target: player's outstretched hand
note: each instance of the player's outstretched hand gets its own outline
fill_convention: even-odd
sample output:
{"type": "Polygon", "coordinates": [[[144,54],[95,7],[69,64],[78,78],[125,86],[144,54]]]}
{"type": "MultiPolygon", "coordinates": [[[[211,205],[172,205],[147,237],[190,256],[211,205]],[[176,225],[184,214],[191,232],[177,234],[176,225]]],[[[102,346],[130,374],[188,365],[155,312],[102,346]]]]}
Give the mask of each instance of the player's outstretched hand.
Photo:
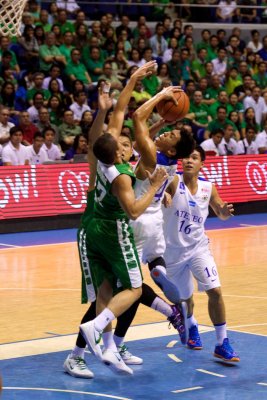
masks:
{"type": "Polygon", "coordinates": [[[226,218],[230,218],[228,217],[234,216],[234,209],[233,204],[228,204],[226,201],[221,207],[221,211],[222,215],[226,218]]]}
{"type": "Polygon", "coordinates": [[[110,84],[107,82],[101,82],[98,92],[98,104],[99,110],[103,111],[107,111],[112,107],[113,103],[113,98],[112,94],[110,97],[110,84]]]}
{"type": "Polygon", "coordinates": [[[168,175],[165,169],[166,168],[160,167],[153,172],[153,174],[146,170],[147,175],[151,185],[152,186],[157,190],[161,187],[168,177],[168,175]]]}
{"type": "Polygon", "coordinates": [[[153,60],[146,63],[142,66],[137,69],[132,75],[131,78],[136,80],[145,78],[147,76],[151,75],[153,71],[157,69],[157,62],[153,60]]]}

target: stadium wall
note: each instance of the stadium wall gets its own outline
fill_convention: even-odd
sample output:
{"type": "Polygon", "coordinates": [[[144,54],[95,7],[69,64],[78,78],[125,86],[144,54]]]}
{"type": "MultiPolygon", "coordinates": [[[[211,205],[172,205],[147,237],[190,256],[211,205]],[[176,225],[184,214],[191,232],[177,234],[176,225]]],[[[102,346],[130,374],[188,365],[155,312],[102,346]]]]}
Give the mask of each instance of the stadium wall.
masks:
{"type": "MultiPolygon", "coordinates": [[[[0,217],[1,221],[0,228],[1,233],[49,229],[73,228],[78,226],[81,214],[86,206],[86,196],[90,174],[87,164],[56,164],[48,165],[10,167],[1,167],[0,172],[0,217]]],[[[202,176],[215,184],[220,195],[224,200],[235,204],[236,214],[266,212],[267,208],[267,154],[261,155],[250,155],[225,157],[208,157],[202,170],[202,176]]]]}

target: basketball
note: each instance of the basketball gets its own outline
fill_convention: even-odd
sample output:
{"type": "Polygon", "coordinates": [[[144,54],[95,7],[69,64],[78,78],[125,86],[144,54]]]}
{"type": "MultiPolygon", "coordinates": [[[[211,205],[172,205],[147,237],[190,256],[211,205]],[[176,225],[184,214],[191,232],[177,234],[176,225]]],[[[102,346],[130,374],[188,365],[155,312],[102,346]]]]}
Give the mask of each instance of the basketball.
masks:
{"type": "Polygon", "coordinates": [[[179,104],[175,105],[172,100],[162,100],[157,104],[157,108],[158,112],[162,118],[163,118],[168,122],[174,122],[174,121],[183,119],[188,112],[189,111],[190,103],[189,99],[186,93],[182,91],[174,93],[174,96],[177,100],[178,103],[179,104]]]}

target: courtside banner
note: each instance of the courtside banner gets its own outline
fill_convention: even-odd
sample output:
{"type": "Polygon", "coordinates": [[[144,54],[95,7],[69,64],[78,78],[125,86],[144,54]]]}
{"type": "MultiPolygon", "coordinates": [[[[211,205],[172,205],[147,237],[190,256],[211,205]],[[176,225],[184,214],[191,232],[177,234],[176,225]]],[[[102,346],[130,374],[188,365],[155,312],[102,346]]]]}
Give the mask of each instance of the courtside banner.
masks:
{"type": "MultiPolygon", "coordinates": [[[[0,167],[0,219],[22,218],[29,217],[50,216],[79,213],[83,212],[86,202],[86,195],[89,178],[89,170],[87,164],[56,164],[52,165],[8,167],[0,167]]],[[[267,155],[247,155],[245,156],[208,157],[202,170],[202,176],[216,185],[220,195],[225,201],[232,202],[262,201],[267,199],[267,155]]]]}

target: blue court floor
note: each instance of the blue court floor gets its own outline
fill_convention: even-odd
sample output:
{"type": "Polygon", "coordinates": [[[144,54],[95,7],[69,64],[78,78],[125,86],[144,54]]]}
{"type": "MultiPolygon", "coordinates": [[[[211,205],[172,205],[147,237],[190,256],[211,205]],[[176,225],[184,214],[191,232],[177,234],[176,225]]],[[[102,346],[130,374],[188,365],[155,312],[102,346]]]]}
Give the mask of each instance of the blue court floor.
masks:
{"type": "Polygon", "coordinates": [[[267,337],[230,331],[229,337],[234,348],[240,354],[241,362],[234,365],[217,361],[212,355],[215,339],[215,332],[202,333],[202,338],[204,347],[202,351],[194,351],[186,349],[177,343],[174,347],[165,347],[174,340],[178,340],[176,336],[172,336],[130,342],[130,350],[135,354],[143,357],[145,363],[141,366],[134,366],[134,376],[118,376],[110,371],[90,354],[86,356],[88,364],[95,374],[95,378],[91,380],[73,378],[63,372],[62,365],[69,352],[61,352],[1,361],[0,368],[3,374],[5,388],[1,400],[44,400],[48,399],[59,400],[76,400],[111,398],[116,399],[183,400],[256,400],[267,399],[267,372],[266,355],[267,337]]]}

